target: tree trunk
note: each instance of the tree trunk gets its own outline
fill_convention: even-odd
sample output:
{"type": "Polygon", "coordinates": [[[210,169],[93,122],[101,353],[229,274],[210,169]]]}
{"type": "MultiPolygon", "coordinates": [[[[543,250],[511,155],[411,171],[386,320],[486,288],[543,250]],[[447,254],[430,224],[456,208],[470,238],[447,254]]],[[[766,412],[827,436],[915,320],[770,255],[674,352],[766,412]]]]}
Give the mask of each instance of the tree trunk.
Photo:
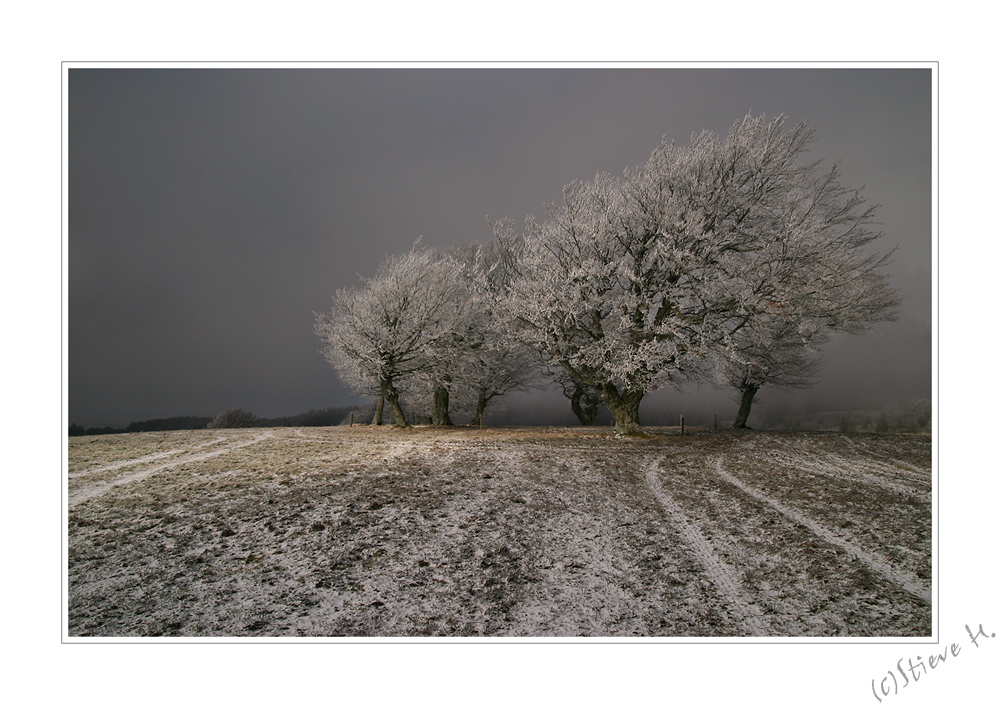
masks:
{"type": "Polygon", "coordinates": [[[449,394],[447,388],[442,385],[435,387],[433,394],[432,424],[436,426],[452,426],[448,411],[449,401],[449,394]]]}
{"type": "Polygon", "coordinates": [[[393,386],[391,381],[383,381],[383,395],[385,399],[389,404],[395,416],[395,425],[398,427],[407,428],[409,427],[399,403],[399,398],[398,393],[393,386]]]}
{"type": "Polygon", "coordinates": [[[635,435],[643,435],[640,425],[639,414],[639,405],[644,395],[644,390],[629,390],[619,393],[614,384],[606,384],[602,389],[602,396],[615,422],[614,432],[616,436],[635,435]]]}
{"type": "Polygon", "coordinates": [[[754,396],[760,387],[752,385],[748,385],[742,388],[742,396],[740,405],[736,419],[733,424],[732,428],[748,428],[746,424],[751,408],[754,396]]]}
{"type": "Polygon", "coordinates": [[[582,425],[590,426],[595,424],[599,406],[599,397],[595,398],[592,394],[588,394],[586,388],[581,385],[575,383],[572,396],[570,398],[572,410],[579,420],[582,425]]]}
{"type": "Polygon", "coordinates": [[[385,395],[381,394],[378,399],[372,423],[372,425],[382,425],[383,421],[383,411],[384,407],[385,395]]]}
{"type": "Polygon", "coordinates": [[[477,403],[470,422],[470,426],[482,426],[482,419],[487,401],[485,393],[485,390],[480,389],[478,395],[477,403]]]}

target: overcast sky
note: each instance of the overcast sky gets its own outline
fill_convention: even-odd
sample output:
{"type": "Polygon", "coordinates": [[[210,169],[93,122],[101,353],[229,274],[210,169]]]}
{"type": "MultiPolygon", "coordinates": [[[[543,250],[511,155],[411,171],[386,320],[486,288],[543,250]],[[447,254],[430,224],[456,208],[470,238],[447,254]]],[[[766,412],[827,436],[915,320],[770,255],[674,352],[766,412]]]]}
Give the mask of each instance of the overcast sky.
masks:
{"type": "MultiPolygon", "coordinates": [[[[491,238],[485,217],[522,219],[560,197],[564,184],[643,162],[664,136],[682,145],[703,128],[722,133],[748,112],[805,121],[818,130],[811,156],[840,163],[845,185],[860,186],[879,208],[884,250],[899,246],[889,271],[904,300],[899,321],[878,327],[882,336],[836,337],[826,348],[827,365],[816,388],[769,398],[809,410],[875,409],[931,395],[931,72],[926,69],[153,69],[72,68],[68,86],[69,419],[88,427],[179,415],[213,416],[231,405],[271,418],[355,401],[320,353],[313,314],[328,309],[333,292],[373,273],[381,259],[407,251],[415,240],[442,248],[491,238]]],[[[735,413],[708,389],[660,390],[644,409],[714,406],[735,413]]]]}

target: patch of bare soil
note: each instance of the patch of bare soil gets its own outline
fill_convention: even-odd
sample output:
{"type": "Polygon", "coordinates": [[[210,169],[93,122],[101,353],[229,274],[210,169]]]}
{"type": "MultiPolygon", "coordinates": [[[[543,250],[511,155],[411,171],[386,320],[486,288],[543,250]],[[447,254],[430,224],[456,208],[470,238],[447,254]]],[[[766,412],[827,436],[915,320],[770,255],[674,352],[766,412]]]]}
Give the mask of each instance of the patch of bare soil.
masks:
{"type": "Polygon", "coordinates": [[[68,636],[73,637],[451,637],[931,636],[931,442],[926,436],[702,432],[680,437],[675,429],[653,429],[652,439],[614,439],[606,429],[463,429],[338,428],[209,430],[70,438],[68,473],[68,636]]]}

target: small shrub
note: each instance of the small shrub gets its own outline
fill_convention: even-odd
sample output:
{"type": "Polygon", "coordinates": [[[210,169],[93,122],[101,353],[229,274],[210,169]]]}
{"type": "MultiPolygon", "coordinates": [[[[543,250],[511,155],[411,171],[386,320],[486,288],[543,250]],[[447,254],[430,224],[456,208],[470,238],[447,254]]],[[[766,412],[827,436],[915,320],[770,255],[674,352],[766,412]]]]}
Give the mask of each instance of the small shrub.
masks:
{"type": "Polygon", "coordinates": [[[213,429],[230,428],[250,428],[260,426],[260,420],[253,414],[238,408],[228,408],[217,416],[208,424],[207,428],[213,429]]]}

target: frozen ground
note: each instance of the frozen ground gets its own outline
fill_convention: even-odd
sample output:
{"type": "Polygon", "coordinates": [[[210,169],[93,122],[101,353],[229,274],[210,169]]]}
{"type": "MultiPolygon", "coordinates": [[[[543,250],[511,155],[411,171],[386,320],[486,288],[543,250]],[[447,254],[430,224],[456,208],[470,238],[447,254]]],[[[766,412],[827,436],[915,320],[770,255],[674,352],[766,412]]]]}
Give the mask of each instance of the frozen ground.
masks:
{"type": "Polygon", "coordinates": [[[68,636],[313,637],[474,637],[931,636],[931,441],[927,436],[727,432],[678,435],[678,429],[655,429],[651,440],[614,439],[607,429],[463,429],[333,428],[184,431],[69,438],[68,480],[68,636]]]}

